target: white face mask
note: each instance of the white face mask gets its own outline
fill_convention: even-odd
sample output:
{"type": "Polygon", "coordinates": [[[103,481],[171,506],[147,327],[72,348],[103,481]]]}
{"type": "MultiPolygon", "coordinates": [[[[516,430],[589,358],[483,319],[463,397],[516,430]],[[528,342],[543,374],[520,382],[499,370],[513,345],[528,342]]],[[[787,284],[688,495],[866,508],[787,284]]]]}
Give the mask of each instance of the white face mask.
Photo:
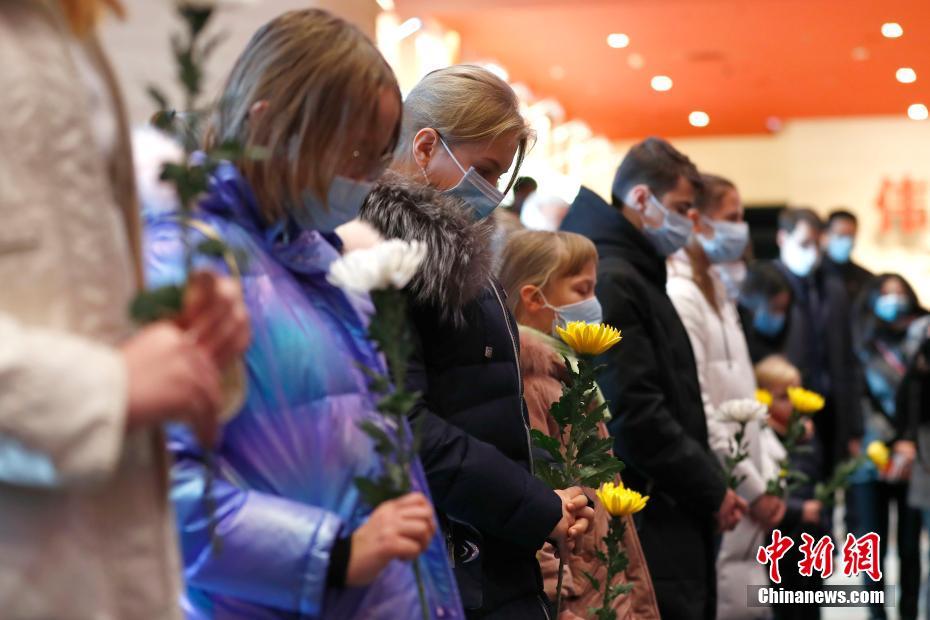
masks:
{"type": "Polygon", "coordinates": [[[800,278],[805,278],[812,272],[819,259],[819,254],[816,245],[812,244],[807,247],[802,246],[790,237],[785,237],[780,254],[782,260],[786,267],[795,275],[800,278]]]}

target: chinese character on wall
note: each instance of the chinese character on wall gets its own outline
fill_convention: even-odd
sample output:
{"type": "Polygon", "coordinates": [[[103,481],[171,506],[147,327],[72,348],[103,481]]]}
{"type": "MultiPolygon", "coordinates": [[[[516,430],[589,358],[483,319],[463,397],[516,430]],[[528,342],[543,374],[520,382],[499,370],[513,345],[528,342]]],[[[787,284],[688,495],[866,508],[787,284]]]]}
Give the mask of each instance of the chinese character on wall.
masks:
{"type": "Polygon", "coordinates": [[[878,230],[880,238],[887,239],[889,234],[895,233],[895,243],[902,242],[906,245],[917,242],[917,235],[926,231],[928,227],[927,182],[915,180],[908,176],[895,181],[888,177],[883,178],[875,204],[880,216],[878,230]]]}

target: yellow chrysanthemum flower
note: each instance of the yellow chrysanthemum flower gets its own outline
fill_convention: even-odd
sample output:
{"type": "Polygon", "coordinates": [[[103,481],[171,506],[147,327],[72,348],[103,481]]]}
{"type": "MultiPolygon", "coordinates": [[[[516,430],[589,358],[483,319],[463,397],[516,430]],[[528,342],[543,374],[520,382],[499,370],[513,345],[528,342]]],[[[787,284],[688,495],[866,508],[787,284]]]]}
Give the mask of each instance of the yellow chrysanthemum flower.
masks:
{"type": "Polygon", "coordinates": [[[557,331],[562,340],[574,350],[578,355],[599,355],[610,349],[622,339],[620,330],[605,324],[589,324],[582,321],[575,321],[567,324],[566,328],[557,327],[557,331]]]}
{"type": "Polygon", "coordinates": [[[788,476],[788,470],[784,468],[781,468],[779,472],[779,478],[782,479],[786,479],[788,476]]]}
{"type": "Polygon", "coordinates": [[[888,467],[890,460],[890,451],[887,445],[880,441],[876,440],[870,443],[867,447],[866,452],[867,457],[871,460],[880,471],[884,471],[888,467]]]}
{"type": "Polygon", "coordinates": [[[823,396],[815,392],[799,387],[789,387],[787,391],[791,403],[795,410],[804,415],[811,415],[823,409],[825,402],[823,396]]]}
{"type": "Polygon", "coordinates": [[[767,406],[771,406],[773,399],[772,394],[768,390],[762,389],[757,389],[755,393],[755,399],[759,402],[767,406]]]}
{"type": "Polygon", "coordinates": [[[602,485],[596,492],[599,499],[611,515],[615,517],[631,515],[640,511],[645,507],[649,499],[649,496],[643,496],[639,493],[630,489],[625,488],[622,483],[618,484],[609,482],[602,485]]]}

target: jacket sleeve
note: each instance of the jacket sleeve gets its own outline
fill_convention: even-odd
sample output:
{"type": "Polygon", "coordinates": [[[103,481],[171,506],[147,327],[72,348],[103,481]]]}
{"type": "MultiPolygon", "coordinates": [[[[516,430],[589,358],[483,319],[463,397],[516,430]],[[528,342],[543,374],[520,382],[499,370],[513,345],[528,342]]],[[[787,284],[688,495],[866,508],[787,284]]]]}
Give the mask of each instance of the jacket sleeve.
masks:
{"type": "Polygon", "coordinates": [[[621,328],[624,340],[601,357],[604,368],[599,377],[599,384],[612,408],[614,416],[608,425],[616,442],[618,455],[643,474],[652,479],[661,490],[693,512],[708,516],[716,513],[727,490],[721,469],[714,456],[697,441],[686,433],[669,407],[659,380],[660,374],[670,370],[659,368],[644,324],[647,313],[641,306],[638,297],[647,295],[644,290],[638,295],[615,275],[606,274],[597,285],[597,295],[603,304],[605,321],[621,328]]]}
{"type": "Polygon", "coordinates": [[[128,394],[126,367],[119,352],[112,348],[64,331],[23,326],[10,316],[0,314],[0,458],[0,479],[5,483],[24,486],[61,486],[99,483],[106,479],[118,465],[123,444],[128,394]]]}
{"type": "Polygon", "coordinates": [[[171,427],[169,447],[176,460],[172,470],[172,498],[176,510],[184,558],[186,581],[194,587],[313,618],[321,618],[331,549],[343,531],[343,524],[337,515],[321,508],[253,490],[241,489],[217,471],[211,488],[219,546],[215,551],[209,536],[209,507],[204,497],[205,473],[202,454],[188,431],[179,427],[171,427]]]}
{"type": "MultiPolygon", "coordinates": [[[[440,511],[477,529],[481,532],[505,539],[532,550],[539,550],[562,517],[562,504],[558,496],[540,480],[489,444],[479,440],[431,411],[422,396],[411,412],[410,419],[415,428],[420,424],[421,440],[419,453],[434,502],[440,511]]],[[[425,395],[429,390],[429,380],[417,334],[414,328],[415,349],[408,366],[408,388],[425,395]]]]}
{"type": "MultiPolygon", "coordinates": [[[[731,444],[737,425],[723,421],[716,414],[716,409],[711,401],[708,391],[708,348],[706,323],[709,318],[703,315],[699,301],[693,294],[700,294],[697,289],[687,290],[669,283],[669,295],[687,331],[693,350],[707,423],[709,444],[711,449],[722,462],[731,452],[731,444]]],[[[751,503],[765,492],[766,483],[751,456],[739,463],[734,469],[733,476],[745,478],[736,490],[739,495],[751,503]]],[[[751,434],[754,430],[747,428],[747,434],[751,434]]]]}

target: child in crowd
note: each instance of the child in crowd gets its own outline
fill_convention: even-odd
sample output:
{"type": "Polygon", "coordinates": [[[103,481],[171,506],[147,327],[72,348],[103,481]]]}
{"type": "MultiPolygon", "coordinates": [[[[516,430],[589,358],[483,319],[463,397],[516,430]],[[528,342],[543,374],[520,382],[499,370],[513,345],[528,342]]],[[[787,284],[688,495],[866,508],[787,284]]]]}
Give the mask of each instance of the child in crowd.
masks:
{"type": "MultiPolygon", "coordinates": [[[[784,536],[791,537],[795,544],[780,561],[782,582],[780,586],[787,590],[822,590],[822,577],[815,571],[811,577],[800,576],[797,563],[802,557],[799,548],[802,542],[802,533],[807,533],[816,540],[829,533],[824,524],[822,503],[814,498],[814,488],[821,475],[822,451],[809,418],[805,423],[807,432],[798,442],[800,449],[790,456],[786,470],[803,474],[808,478],[803,483],[793,486],[787,494],[785,515],[776,527],[784,536]]],[[[758,386],[772,394],[772,402],[769,408],[769,425],[781,440],[785,440],[792,408],[787,389],[801,386],[800,372],[781,355],[770,355],[757,364],[755,368],[758,386]]],[[[817,605],[780,605],[773,608],[775,618],[779,620],[790,619],[815,619],[821,617],[817,605]]],[[[780,449],[779,461],[785,454],[784,447],[778,445],[780,449]]],[[[771,543],[770,537],[763,544],[771,543]]]]}

